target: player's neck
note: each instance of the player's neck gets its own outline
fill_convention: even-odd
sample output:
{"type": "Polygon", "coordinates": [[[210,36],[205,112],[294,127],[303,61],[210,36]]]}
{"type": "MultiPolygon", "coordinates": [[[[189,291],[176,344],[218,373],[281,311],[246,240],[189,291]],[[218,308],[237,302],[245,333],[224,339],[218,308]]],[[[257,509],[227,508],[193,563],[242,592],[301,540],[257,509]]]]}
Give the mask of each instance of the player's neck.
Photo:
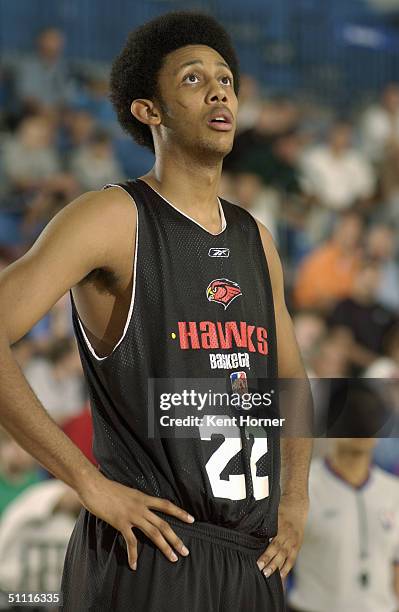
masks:
{"type": "Polygon", "coordinates": [[[354,487],[358,487],[365,483],[369,475],[371,460],[370,454],[365,452],[363,453],[352,453],[340,451],[328,456],[327,460],[331,468],[336,474],[354,487]]]}
{"type": "Polygon", "coordinates": [[[222,161],[218,164],[211,166],[205,166],[177,156],[173,158],[166,156],[161,159],[157,159],[151,171],[142,177],[145,181],[165,198],[171,202],[180,210],[204,225],[220,222],[219,209],[217,199],[222,165],[222,161]]]}

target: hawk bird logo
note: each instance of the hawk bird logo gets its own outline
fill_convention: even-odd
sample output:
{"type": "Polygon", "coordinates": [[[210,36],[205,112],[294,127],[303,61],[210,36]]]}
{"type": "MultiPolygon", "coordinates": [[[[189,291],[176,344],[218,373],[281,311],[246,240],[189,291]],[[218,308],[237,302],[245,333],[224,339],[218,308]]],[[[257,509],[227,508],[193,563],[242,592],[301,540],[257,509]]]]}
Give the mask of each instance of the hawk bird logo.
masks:
{"type": "Polygon", "coordinates": [[[218,303],[224,306],[224,309],[228,309],[227,308],[235,298],[239,297],[242,293],[240,288],[238,284],[228,279],[214,279],[208,286],[206,290],[207,300],[218,303]]]}

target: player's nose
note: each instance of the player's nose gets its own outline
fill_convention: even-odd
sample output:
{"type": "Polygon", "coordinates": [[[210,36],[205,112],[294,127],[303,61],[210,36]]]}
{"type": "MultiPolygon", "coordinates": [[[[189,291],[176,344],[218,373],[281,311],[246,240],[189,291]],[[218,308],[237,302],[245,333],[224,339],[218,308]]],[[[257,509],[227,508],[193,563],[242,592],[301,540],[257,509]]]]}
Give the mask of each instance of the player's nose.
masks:
{"type": "Polygon", "coordinates": [[[227,102],[227,96],[226,89],[222,87],[220,83],[217,80],[210,88],[207,97],[207,102],[210,103],[227,102]]]}

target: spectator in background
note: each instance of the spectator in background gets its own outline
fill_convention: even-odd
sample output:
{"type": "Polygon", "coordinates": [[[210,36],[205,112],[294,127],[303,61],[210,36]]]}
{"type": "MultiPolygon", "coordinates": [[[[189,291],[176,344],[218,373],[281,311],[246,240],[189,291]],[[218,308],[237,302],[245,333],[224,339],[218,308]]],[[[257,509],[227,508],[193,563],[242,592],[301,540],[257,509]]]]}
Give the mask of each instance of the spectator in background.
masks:
{"type": "Polygon", "coordinates": [[[312,362],[319,353],[321,341],[326,337],[327,331],[327,326],[324,318],[317,311],[307,310],[300,310],[293,315],[293,320],[295,335],[308,376],[311,377],[316,375],[312,366],[312,362]]]}
{"type": "Polygon", "coordinates": [[[39,467],[35,460],[25,451],[2,429],[0,431],[0,516],[7,506],[23,491],[28,487],[40,481],[40,476],[39,467]]]}
{"type": "Polygon", "coordinates": [[[314,401],[314,428],[315,444],[314,453],[318,454],[324,454],[323,445],[322,441],[329,434],[329,430],[331,418],[331,399],[332,385],[339,380],[345,380],[350,374],[350,363],[349,358],[348,343],[329,334],[325,334],[318,342],[313,353],[309,358],[309,362],[307,370],[310,377],[310,381],[312,389],[312,394],[314,401]]]}
{"type": "Polygon", "coordinates": [[[243,74],[240,78],[239,105],[239,108],[237,116],[237,129],[236,134],[247,130],[252,129],[256,126],[262,106],[258,82],[255,78],[248,74],[243,74]]]}
{"type": "Polygon", "coordinates": [[[34,198],[44,193],[49,194],[60,193],[69,199],[77,195],[77,186],[74,178],[63,172],[57,150],[54,144],[54,123],[47,115],[34,115],[23,118],[15,134],[9,136],[5,140],[0,161],[2,165],[6,184],[6,193],[3,197],[0,209],[0,244],[16,245],[24,243],[24,237],[21,232],[21,228],[26,211],[34,198]]]}
{"type": "Polygon", "coordinates": [[[55,28],[49,28],[42,31],[37,38],[35,53],[21,61],[14,77],[15,94],[23,109],[37,112],[41,112],[64,105],[71,96],[71,83],[67,66],[62,57],[65,41],[62,32],[55,28]]]}
{"type": "MultiPolygon", "coordinates": [[[[81,505],[75,491],[62,482],[52,479],[30,486],[9,505],[3,515],[0,524],[0,590],[4,592],[27,591],[40,593],[60,591],[62,571],[66,549],[81,505]]],[[[49,609],[36,605],[35,609],[49,609]]],[[[58,609],[59,606],[49,607],[58,609]]]]}
{"type": "Polygon", "coordinates": [[[321,206],[334,211],[341,211],[353,207],[358,201],[370,197],[374,192],[376,180],[372,166],[364,156],[352,146],[353,128],[348,122],[338,121],[331,127],[327,144],[319,145],[312,148],[303,156],[302,167],[304,186],[308,194],[314,197],[321,206]]]}
{"type": "MultiPolygon", "coordinates": [[[[399,379],[399,325],[396,324],[384,338],[382,349],[382,355],[376,358],[364,371],[362,375],[366,378],[378,378],[399,379]]],[[[399,452],[399,441],[397,441],[398,449],[399,452]]]]}
{"type": "Polygon", "coordinates": [[[350,356],[353,367],[353,374],[358,375],[362,369],[368,366],[378,358],[383,353],[383,344],[389,333],[399,321],[398,315],[378,303],[376,298],[381,279],[381,269],[378,263],[366,259],[361,265],[356,275],[352,290],[350,295],[337,303],[329,318],[329,324],[335,335],[345,337],[350,344],[350,356]]]}
{"type": "Polygon", "coordinates": [[[312,461],[309,481],[310,509],[303,543],[293,570],[294,586],[289,595],[290,612],[335,612],[339,611],[362,612],[393,612],[399,607],[399,480],[371,463],[376,440],[372,438],[335,439],[327,458],[317,458],[312,461]]]}
{"type": "Polygon", "coordinates": [[[344,339],[328,334],[320,339],[317,349],[310,360],[310,367],[313,372],[312,376],[319,378],[343,378],[349,376],[350,372],[350,366],[348,344],[344,339]]]}
{"type": "Polygon", "coordinates": [[[95,131],[96,125],[95,119],[87,110],[77,109],[68,109],[63,116],[62,125],[60,144],[60,149],[65,157],[78,151],[87,145],[88,145],[95,131]]]}
{"type": "Polygon", "coordinates": [[[273,189],[264,185],[261,179],[257,174],[249,173],[239,173],[234,176],[234,192],[233,201],[237,201],[238,204],[247,210],[257,219],[264,224],[271,233],[276,243],[278,239],[277,221],[279,210],[279,194],[273,189]]]}
{"type": "Polygon", "coordinates": [[[60,426],[68,419],[81,413],[84,408],[85,396],[82,375],[81,365],[76,345],[73,339],[66,338],[52,340],[47,350],[42,356],[38,356],[29,362],[24,369],[24,373],[30,385],[37,396],[51,416],[60,426]]]}
{"type": "Polygon", "coordinates": [[[377,293],[376,298],[378,302],[387,308],[394,310],[399,313],[399,266],[396,259],[397,249],[397,241],[394,230],[390,226],[380,223],[371,226],[366,237],[365,252],[367,256],[380,264],[380,283],[377,289],[377,293]]]}
{"type": "Polygon", "coordinates": [[[350,295],[361,259],[362,252],[361,247],[361,242],[363,227],[363,220],[357,213],[348,211],[337,218],[331,239],[306,256],[299,266],[295,280],[293,297],[296,308],[312,308],[327,313],[332,309],[338,300],[350,295]]]}
{"type": "Polygon", "coordinates": [[[232,150],[226,158],[224,162],[224,171],[234,172],[242,170],[248,171],[247,156],[253,156],[254,160],[259,159],[259,165],[262,169],[270,158],[272,145],[277,137],[294,131],[298,124],[299,120],[299,110],[293,101],[288,99],[272,99],[263,101],[256,122],[252,128],[243,131],[237,135],[234,141],[232,150]]]}
{"type": "Polygon", "coordinates": [[[399,144],[399,84],[395,83],[390,83],[385,88],[382,93],[380,104],[373,105],[366,110],[361,121],[361,134],[364,151],[371,161],[378,165],[382,162],[388,150],[392,147],[396,148],[399,144]]]}
{"type": "Polygon", "coordinates": [[[84,407],[83,411],[78,414],[67,419],[63,424],[62,429],[64,432],[93,464],[97,466],[97,462],[94,456],[92,447],[93,439],[93,427],[90,406],[88,402],[84,407]]]}
{"type": "Polygon", "coordinates": [[[123,172],[114,153],[110,136],[105,131],[97,131],[93,136],[88,144],[76,151],[71,158],[70,169],[78,182],[82,191],[88,191],[100,189],[107,183],[115,183],[124,180],[123,172]]]}
{"type": "Polygon", "coordinates": [[[75,108],[86,112],[92,116],[98,125],[100,125],[111,134],[120,134],[121,129],[116,119],[115,113],[109,98],[109,80],[108,75],[104,75],[102,71],[95,70],[86,77],[83,87],[75,93],[72,105],[75,108]]]}
{"type": "Polygon", "coordinates": [[[386,153],[379,169],[380,179],[380,204],[378,208],[375,212],[374,217],[377,221],[381,221],[391,224],[398,232],[399,228],[399,143],[387,148],[386,153]]]}
{"type": "Polygon", "coordinates": [[[42,186],[43,181],[60,172],[61,168],[60,161],[54,143],[54,122],[45,115],[27,115],[20,123],[15,133],[6,138],[2,148],[2,163],[6,180],[9,186],[9,191],[30,197],[42,186]]]}

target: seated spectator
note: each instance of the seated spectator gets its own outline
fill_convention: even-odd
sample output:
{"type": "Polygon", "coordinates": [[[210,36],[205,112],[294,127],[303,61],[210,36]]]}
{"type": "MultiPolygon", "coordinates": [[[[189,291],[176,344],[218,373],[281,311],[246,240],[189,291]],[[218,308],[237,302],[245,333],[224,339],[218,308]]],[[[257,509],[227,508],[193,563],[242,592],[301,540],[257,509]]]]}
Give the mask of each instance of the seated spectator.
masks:
{"type": "Polygon", "coordinates": [[[20,493],[33,484],[40,482],[41,478],[38,463],[14,441],[5,430],[1,429],[0,432],[0,516],[5,509],[20,493]]]}
{"type": "MultiPolygon", "coordinates": [[[[309,359],[309,363],[307,367],[307,371],[310,381],[314,403],[314,426],[315,438],[324,438],[327,433],[329,420],[331,397],[331,380],[345,379],[349,374],[349,369],[348,348],[346,343],[327,334],[320,338],[316,345],[313,354],[309,359]]],[[[317,451],[318,455],[322,450],[319,444],[317,451]]]]}
{"type": "Polygon", "coordinates": [[[302,546],[293,569],[294,585],[288,596],[290,612],[393,612],[399,605],[399,480],[371,463],[376,440],[372,438],[340,438],[333,441],[327,457],[314,459],[311,464],[309,484],[310,508],[302,546]]]}
{"type": "Polygon", "coordinates": [[[270,231],[275,241],[278,239],[277,226],[277,220],[279,208],[279,195],[277,191],[264,185],[264,184],[258,175],[249,173],[240,173],[235,176],[234,187],[234,197],[239,205],[247,210],[270,231]]]}
{"type": "Polygon", "coordinates": [[[5,139],[2,149],[2,163],[6,180],[12,191],[31,196],[42,186],[42,182],[60,171],[61,167],[57,151],[54,145],[54,124],[46,115],[29,115],[22,119],[15,134],[11,135],[5,139]]]}
{"type": "Polygon", "coordinates": [[[314,352],[314,354],[310,360],[310,365],[311,375],[320,378],[343,378],[348,376],[350,372],[349,350],[348,343],[343,339],[330,335],[326,335],[320,339],[317,348],[314,352]]]}
{"type": "Polygon", "coordinates": [[[65,43],[63,33],[55,28],[49,28],[42,31],[37,38],[35,52],[22,60],[19,64],[14,77],[15,82],[14,86],[17,99],[21,104],[24,110],[28,110],[36,112],[41,112],[50,108],[65,104],[71,95],[71,82],[68,70],[62,56],[65,43]]]}
{"type": "Polygon", "coordinates": [[[72,153],[70,168],[83,191],[87,191],[101,189],[106,183],[116,183],[123,180],[123,173],[114,153],[110,137],[104,132],[98,131],[91,139],[89,143],[73,154],[72,153]]]}
{"type": "Polygon", "coordinates": [[[272,154],[271,149],[275,139],[282,135],[294,132],[299,120],[299,112],[298,108],[292,100],[286,99],[270,99],[262,102],[256,122],[253,127],[239,133],[234,142],[232,152],[225,158],[223,166],[225,171],[249,171],[247,160],[250,155],[252,159],[252,165],[257,162],[257,168],[264,169],[272,154]]]}
{"type": "Polygon", "coordinates": [[[248,74],[243,74],[240,78],[239,105],[237,119],[237,133],[254,128],[257,122],[261,108],[261,100],[260,96],[259,85],[255,78],[248,74]]]}
{"type": "Polygon", "coordinates": [[[337,218],[331,239],[314,250],[302,260],[295,279],[293,295],[295,306],[299,308],[309,308],[329,312],[340,299],[350,295],[361,259],[361,248],[360,244],[363,228],[362,218],[356,213],[348,211],[337,218]]]}
{"type": "Polygon", "coordinates": [[[3,170],[7,187],[7,192],[1,204],[0,217],[0,244],[23,244],[24,240],[21,230],[24,215],[32,200],[40,194],[45,193],[49,194],[60,193],[71,199],[77,194],[77,186],[74,179],[62,171],[60,160],[54,144],[54,124],[46,115],[34,115],[23,118],[16,133],[5,140],[0,162],[3,166],[3,170]]]}
{"type": "Polygon", "coordinates": [[[60,148],[64,156],[66,157],[71,153],[75,152],[88,145],[95,131],[96,125],[95,119],[87,110],[77,109],[67,109],[63,116],[60,143],[60,148]]]}
{"type": "Polygon", "coordinates": [[[0,590],[4,592],[28,591],[41,593],[50,592],[60,592],[61,581],[65,552],[81,505],[76,492],[62,482],[52,479],[30,486],[11,503],[3,514],[0,524],[0,590]]]}
{"type": "Polygon", "coordinates": [[[37,353],[46,354],[54,340],[69,338],[73,339],[70,296],[67,294],[62,297],[42,319],[38,321],[28,333],[27,337],[34,344],[37,353]]]}
{"type": "Polygon", "coordinates": [[[394,230],[390,226],[379,223],[371,226],[366,236],[365,255],[372,259],[379,262],[381,270],[380,275],[380,283],[377,289],[377,293],[376,298],[378,302],[387,308],[394,310],[399,313],[399,266],[396,259],[396,255],[398,248],[398,244],[394,230]]]}
{"type": "Polygon", "coordinates": [[[97,74],[94,72],[86,77],[83,87],[76,92],[71,106],[76,109],[79,109],[91,115],[98,125],[100,125],[111,134],[119,134],[121,129],[117,121],[116,116],[109,97],[109,81],[107,75],[101,74],[97,70],[97,74]]]}
{"type": "Polygon", "coordinates": [[[336,211],[345,210],[355,205],[358,201],[369,197],[373,194],[375,187],[375,178],[373,169],[367,159],[363,157],[362,153],[352,146],[352,126],[348,123],[340,121],[334,124],[330,130],[327,144],[314,147],[304,154],[302,161],[302,167],[304,187],[308,194],[315,197],[317,202],[323,207],[336,211]]]}
{"type": "Polygon", "coordinates": [[[326,337],[327,327],[324,319],[317,311],[305,310],[294,313],[293,320],[295,334],[303,361],[309,377],[315,376],[311,363],[318,356],[320,349],[320,342],[326,337]]]}
{"type": "Polygon", "coordinates": [[[43,405],[55,421],[60,424],[72,417],[82,412],[85,400],[84,388],[82,378],[81,365],[75,342],[67,337],[58,339],[53,339],[46,353],[30,361],[24,369],[24,373],[31,387],[43,405]]]}
{"type": "Polygon", "coordinates": [[[371,161],[377,164],[382,163],[388,148],[399,146],[399,85],[396,83],[389,83],[382,92],[380,104],[371,105],[365,112],[362,118],[361,125],[361,134],[364,151],[371,161]]]}
{"type": "Polygon", "coordinates": [[[64,432],[94,465],[98,465],[93,453],[92,445],[93,439],[93,427],[90,406],[88,402],[83,411],[78,414],[67,419],[63,424],[62,428],[64,432]]]}
{"type": "Polygon", "coordinates": [[[329,318],[330,327],[338,335],[346,336],[350,345],[350,356],[353,367],[353,372],[356,376],[363,368],[368,366],[378,358],[383,352],[383,343],[389,333],[399,321],[398,315],[378,303],[376,299],[377,291],[381,278],[381,270],[378,263],[365,260],[356,275],[352,291],[350,295],[337,303],[329,318]]]}
{"type": "Polygon", "coordinates": [[[384,222],[394,228],[396,232],[399,230],[399,138],[397,143],[389,146],[379,168],[380,188],[380,200],[379,205],[373,213],[373,221],[384,222]]]}
{"type": "Polygon", "coordinates": [[[396,324],[384,338],[382,350],[383,354],[376,359],[363,371],[362,375],[366,378],[378,378],[399,379],[399,326],[396,324]]]}

